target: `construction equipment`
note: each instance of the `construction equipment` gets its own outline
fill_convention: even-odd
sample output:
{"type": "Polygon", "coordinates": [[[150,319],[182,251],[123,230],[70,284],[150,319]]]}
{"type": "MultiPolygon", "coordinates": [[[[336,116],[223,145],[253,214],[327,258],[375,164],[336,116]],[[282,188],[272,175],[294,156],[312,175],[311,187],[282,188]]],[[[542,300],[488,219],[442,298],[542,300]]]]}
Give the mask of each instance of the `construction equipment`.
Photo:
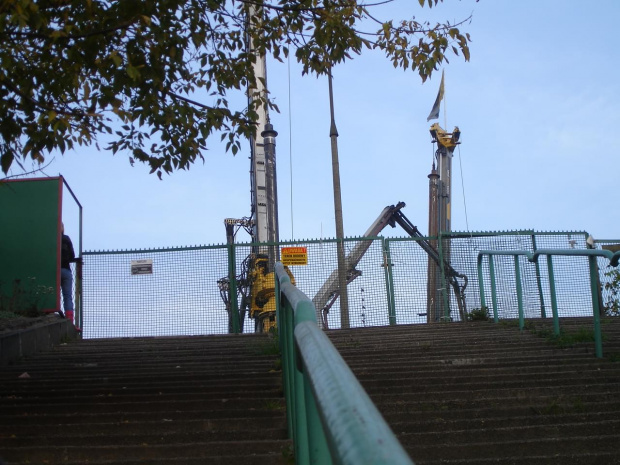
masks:
{"type": "MultiPolygon", "coordinates": [[[[401,211],[405,205],[404,201],[397,204],[385,207],[379,216],[366,232],[364,237],[375,237],[387,226],[396,227],[397,223],[409,236],[419,239],[416,241],[440,269],[450,285],[453,289],[462,321],[465,321],[466,309],[465,296],[464,292],[468,282],[467,276],[456,271],[447,260],[441,258],[440,254],[401,211]]],[[[340,294],[338,283],[338,270],[334,270],[314,297],[313,302],[318,312],[324,328],[327,329],[327,315],[330,309],[338,298],[340,294]]],[[[357,270],[356,267],[371,245],[371,241],[365,240],[359,242],[346,257],[347,285],[361,275],[361,271],[357,270]]]]}
{"type": "MultiPolygon", "coordinates": [[[[266,101],[268,96],[267,85],[266,57],[251,37],[249,29],[251,25],[249,18],[263,15],[261,6],[250,4],[247,11],[248,23],[247,22],[246,49],[249,55],[254,55],[253,66],[255,84],[247,89],[248,107],[255,111],[256,135],[250,136],[250,179],[251,213],[249,218],[225,220],[227,243],[232,246],[237,232],[240,228],[244,228],[253,244],[251,252],[242,263],[240,274],[236,276],[230,275],[218,280],[218,285],[229,316],[229,332],[243,331],[246,314],[255,319],[255,332],[269,331],[275,324],[275,279],[273,271],[275,264],[279,259],[278,207],[275,151],[277,134],[270,122],[266,101]],[[238,293],[241,297],[241,302],[237,301],[238,293]]],[[[229,269],[235,270],[234,254],[232,251],[229,255],[229,269]]]]}
{"type": "MultiPolygon", "coordinates": [[[[259,251],[259,247],[255,246],[250,254],[245,258],[240,267],[240,273],[233,276],[222,277],[217,281],[221,297],[225,304],[229,320],[228,329],[230,333],[243,331],[246,315],[255,321],[254,332],[267,332],[276,326],[275,311],[275,278],[269,255],[259,251]]],[[[233,245],[238,231],[243,228],[253,239],[255,230],[253,220],[247,217],[240,219],[226,219],[225,223],[227,239],[227,244],[233,245]]],[[[233,270],[237,268],[233,259],[232,263],[229,259],[229,269],[233,270]]],[[[293,284],[295,283],[294,277],[286,267],[293,284]]],[[[230,254],[234,258],[234,247],[230,254]]]]}

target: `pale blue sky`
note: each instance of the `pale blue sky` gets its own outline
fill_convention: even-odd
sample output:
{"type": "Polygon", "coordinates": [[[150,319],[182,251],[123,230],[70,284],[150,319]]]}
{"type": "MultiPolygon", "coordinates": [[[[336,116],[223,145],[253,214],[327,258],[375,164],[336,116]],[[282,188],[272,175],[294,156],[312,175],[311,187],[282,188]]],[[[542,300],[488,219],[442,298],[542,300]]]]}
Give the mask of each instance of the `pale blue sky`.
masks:
{"type": "MultiPolygon", "coordinates": [[[[620,238],[620,227],[616,208],[620,144],[615,133],[620,124],[619,34],[620,2],[613,0],[587,2],[580,0],[480,0],[450,0],[431,10],[419,8],[417,0],[399,0],[376,11],[378,17],[460,20],[474,13],[471,24],[462,28],[472,35],[470,63],[453,56],[445,67],[447,127],[442,113],[439,123],[448,131],[459,125],[462,143],[453,160],[453,231],[475,231],[531,229],[542,231],[587,230],[597,239],[620,238]]],[[[63,174],[84,207],[84,250],[141,248],[225,243],[224,218],[250,215],[249,145],[235,158],[216,144],[205,155],[205,162],[159,180],[143,166],[130,167],[126,154],[100,153],[93,147],[57,156],[45,172],[52,176],[63,174]]],[[[385,206],[404,200],[404,213],[425,233],[428,228],[428,179],[433,153],[426,119],[437,94],[441,71],[423,85],[416,72],[397,70],[379,54],[370,52],[334,69],[334,85],[345,236],[361,236],[385,206]]],[[[277,137],[278,184],[281,240],[335,237],[327,79],[301,75],[300,68],[294,61],[284,64],[268,61],[268,86],[282,113],[270,115],[277,137]]],[[[65,222],[70,235],[77,235],[72,206],[66,205],[65,222]]],[[[402,236],[401,230],[385,230],[385,235],[402,236]]]]}

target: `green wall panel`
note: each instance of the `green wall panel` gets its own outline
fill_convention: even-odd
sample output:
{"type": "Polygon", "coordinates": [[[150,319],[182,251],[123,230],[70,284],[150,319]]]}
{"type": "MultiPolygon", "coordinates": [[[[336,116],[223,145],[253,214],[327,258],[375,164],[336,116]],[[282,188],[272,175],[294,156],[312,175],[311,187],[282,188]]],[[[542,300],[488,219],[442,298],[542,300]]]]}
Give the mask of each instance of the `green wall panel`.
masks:
{"type": "Polygon", "coordinates": [[[35,304],[40,309],[46,311],[57,311],[59,307],[59,265],[61,206],[62,202],[62,178],[52,178],[6,181],[0,183],[0,214],[2,219],[0,230],[0,292],[5,303],[11,297],[15,303],[18,298],[15,292],[16,282],[21,292],[19,299],[23,304],[30,305],[35,304]]]}

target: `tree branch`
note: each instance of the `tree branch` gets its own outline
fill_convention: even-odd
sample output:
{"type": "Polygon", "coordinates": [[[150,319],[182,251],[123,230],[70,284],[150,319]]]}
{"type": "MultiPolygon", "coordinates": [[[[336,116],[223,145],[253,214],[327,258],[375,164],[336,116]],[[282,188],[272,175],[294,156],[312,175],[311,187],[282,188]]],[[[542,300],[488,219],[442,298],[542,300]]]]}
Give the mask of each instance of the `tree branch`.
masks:
{"type": "Polygon", "coordinates": [[[18,39],[23,38],[53,40],[74,40],[86,38],[98,35],[105,35],[121,30],[127,29],[136,23],[138,20],[137,18],[132,20],[126,21],[116,26],[84,33],[76,34],[66,34],[54,39],[49,35],[54,32],[61,32],[61,30],[55,29],[51,29],[49,33],[24,32],[18,31],[8,31],[3,34],[9,37],[18,39]]]}
{"type": "MultiPolygon", "coordinates": [[[[47,164],[42,167],[32,170],[31,171],[13,175],[7,176],[3,177],[5,178],[0,179],[0,183],[5,181],[11,179],[23,176],[27,176],[36,173],[40,172],[44,174],[43,171],[45,169],[52,163],[54,159],[52,158],[47,164]]],[[[15,160],[22,169],[24,169],[23,165],[18,161],[20,160],[16,159],[15,160]]]]}

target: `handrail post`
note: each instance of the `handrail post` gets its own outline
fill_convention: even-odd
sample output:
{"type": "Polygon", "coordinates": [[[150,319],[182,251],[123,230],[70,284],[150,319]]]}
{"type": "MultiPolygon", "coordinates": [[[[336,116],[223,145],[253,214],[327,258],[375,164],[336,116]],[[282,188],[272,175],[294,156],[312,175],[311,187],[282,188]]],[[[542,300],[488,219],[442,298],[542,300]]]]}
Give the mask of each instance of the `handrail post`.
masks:
{"type": "Polygon", "coordinates": [[[287,415],[287,430],[290,438],[294,438],[295,412],[292,403],[294,388],[293,380],[291,375],[294,371],[292,333],[292,310],[284,308],[281,294],[279,278],[275,275],[276,314],[278,334],[282,360],[282,366],[283,388],[285,396],[287,415]]]}
{"type": "Polygon", "coordinates": [[[483,275],[482,268],[482,264],[484,255],[488,255],[490,280],[494,322],[498,323],[499,321],[497,305],[496,284],[493,257],[491,253],[487,254],[481,254],[478,255],[478,275],[481,306],[488,309],[485,296],[483,275]]]}
{"type": "Polygon", "coordinates": [[[597,283],[598,279],[596,256],[592,255],[588,256],[589,263],[593,311],[594,326],[595,348],[596,358],[603,358],[601,327],[600,324],[600,312],[599,291],[597,283]]]}
{"type": "Polygon", "coordinates": [[[523,330],[525,325],[524,318],[523,300],[522,291],[522,286],[520,272],[519,256],[515,254],[514,258],[515,264],[515,275],[517,291],[518,310],[519,318],[519,326],[520,330],[523,330]]]}
{"type": "MultiPolygon", "coordinates": [[[[484,255],[479,253],[477,260],[477,266],[479,286],[479,290],[481,307],[486,307],[486,303],[484,287],[484,282],[482,268],[482,264],[484,255]]],[[[491,259],[491,255],[489,255],[489,260],[491,259]]]]}
{"type": "MultiPolygon", "coordinates": [[[[295,386],[294,393],[294,406],[296,412],[295,417],[295,434],[293,438],[295,446],[295,463],[301,465],[310,464],[309,445],[309,439],[306,409],[304,376],[295,360],[294,363],[294,369],[293,382],[295,386]]],[[[294,360],[297,359],[297,350],[295,347],[294,351],[295,353],[294,360]]]]}
{"type": "Polygon", "coordinates": [[[559,319],[557,303],[557,299],[555,283],[554,271],[553,266],[552,255],[546,255],[547,261],[549,281],[552,310],[554,330],[554,335],[559,336],[560,332],[559,319]]]}
{"type": "MultiPolygon", "coordinates": [[[[541,305],[541,318],[546,318],[546,310],[544,300],[544,295],[542,289],[542,285],[540,268],[538,260],[536,260],[535,263],[536,279],[539,296],[540,301],[541,305]]],[[[533,253],[537,251],[536,238],[536,234],[531,235],[533,249],[533,253]]]]}
{"type": "Polygon", "coordinates": [[[331,465],[332,461],[324,431],[322,426],[315,399],[311,387],[310,381],[304,373],[304,393],[306,405],[306,416],[308,428],[309,452],[309,463],[319,465],[331,465]]]}

